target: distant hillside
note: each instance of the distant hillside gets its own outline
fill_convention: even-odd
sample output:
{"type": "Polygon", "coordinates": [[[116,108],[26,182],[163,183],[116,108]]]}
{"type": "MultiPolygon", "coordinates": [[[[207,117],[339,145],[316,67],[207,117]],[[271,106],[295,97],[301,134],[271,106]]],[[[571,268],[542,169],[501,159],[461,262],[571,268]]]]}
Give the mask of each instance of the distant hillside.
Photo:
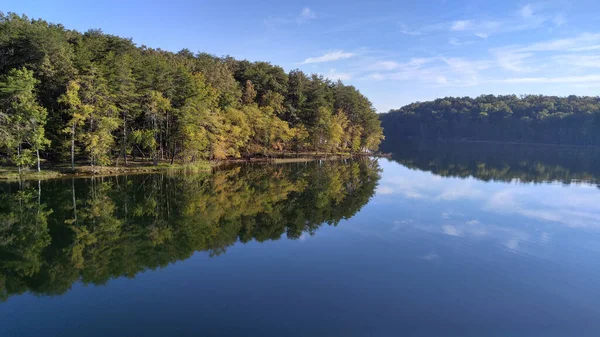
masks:
{"type": "Polygon", "coordinates": [[[484,95],[476,98],[462,97],[449,97],[426,102],[416,102],[380,115],[385,136],[387,140],[405,139],[457,139],[487,141],[588,145],[600,145],[600,98],[571,96],[563,97],[535,95],[521,96],[512,95],[504,96],[484,95]]]}

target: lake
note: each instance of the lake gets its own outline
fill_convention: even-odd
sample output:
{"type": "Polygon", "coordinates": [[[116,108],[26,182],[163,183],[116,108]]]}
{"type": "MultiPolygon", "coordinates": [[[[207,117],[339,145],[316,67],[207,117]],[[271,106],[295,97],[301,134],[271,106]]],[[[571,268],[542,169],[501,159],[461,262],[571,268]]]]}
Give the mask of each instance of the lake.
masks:
{"type": "Polygon", "coordinates": [[[281,164],[250,164],[221,167],[210,173],[190,175],[172,173],[0,183],[0,336],[347,336],[558,337],[599,336],[600,327],[600,150],[583,148],[461,143],[385,145],[384,150],[393,153],[392,158],[281,164]]]}

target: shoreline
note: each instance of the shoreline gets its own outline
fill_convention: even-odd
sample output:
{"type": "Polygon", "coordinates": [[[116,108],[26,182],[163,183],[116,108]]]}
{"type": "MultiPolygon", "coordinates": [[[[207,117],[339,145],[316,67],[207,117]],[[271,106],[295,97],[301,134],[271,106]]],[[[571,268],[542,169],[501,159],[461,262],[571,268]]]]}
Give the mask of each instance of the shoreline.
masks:
{"type": "Polygon", "coordinates": [[[19,175],[18,171],[16,167],[4,167],[0,166],[0,181],[39,180],[74,177],[81,178],[89,177],[112,176],[130,174],[142,174],[175,171],[183,171],[189,173],[211,172],[215,168],[223,166],[250,163],[277,164],[295,163],[308,162],[318,160],[337,160],[350,158],[369,157],[385,157],[388,155],[377,153],[354,153],[356,154],[332,153],[315,154],[303,153],[299,154],[291,153],[289,156],[285,155],[280,155],[268,157],[255,157],[243,159],[240,158],[215,161],[201,161],[190,163],[175,162],[171,165],[169,161],[161,161],[158,165],[154,165],[150,162],[136,161],[130,161],[127,165],[113,166],[96,166],[82,165],[76,166],[74,170],[61,164],[55,166],[49,165],[44,168],[39,172],[29,169],[19,175]]]}

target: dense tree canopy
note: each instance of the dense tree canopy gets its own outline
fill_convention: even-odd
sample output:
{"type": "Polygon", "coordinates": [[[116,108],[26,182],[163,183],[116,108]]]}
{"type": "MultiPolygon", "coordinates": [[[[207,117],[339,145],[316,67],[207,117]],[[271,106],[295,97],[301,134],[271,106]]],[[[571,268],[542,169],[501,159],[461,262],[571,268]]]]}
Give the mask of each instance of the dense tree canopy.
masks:
{"type": "Polygon", "coordinates": [[[102,284],[115,277],[133,277],[142,270],[161,267],[190,256],[197,251],[204,251],[214,255],[224,253],[227,247],[237,242],[277,240],[283,236],[294,239],[313,234],[324,223],[335,226],[342,220],[350,218],[364,206],[375,193],[380,171],[377,161],[366,159],[342,162],[333,161],[276,165],[248,165],[216,170],[213,174],[196,175],[139,175],[69,180],[48,180],[39,185],[28,181],[21,184],[0,184],[0,302],[12,295],[27,291],[47,295],[65,293],[75,281],[96,284],[102,284]]]}
{"type": "Polygon", "coordinates": [[[513,95],[503,96],[485,95],[474,98],[465,97],[461,98],[447,97],[433,101],[413,103],[380,116],[387,138],[440,139],[454,139],[565,144],[600,145],[600,97],[582,97],[572,96],[564,97],[529,95],[520,97],[513,95]]]}
{"type": "Polygon", "coordinates": [[[238,61],[230,57],[218,57],[204,53],[195,54],[186,49],[177,53],[137,46],[131,40],[90,30],[82,34],[59,25],[12,14],[0,14],[0,85],[2,96],[0,103],[0,156],[20,166],[32,164],[31,153],[40,153],[50,160],[86,160],[92,165],[104,165],[133,157],[152,158],[155,163],[160,160],[179,160],[220,159],[261,155],[285,151],[308,151],[353,152],[375,150],[382,138],[382,130],[372,103],[354,87],[331,81],[319,75],[308,75],[299,70],[286,71],[267,62],[238,61]],[[7,126],[23,116],[30,118],[22,130],[11,133],[7,126]],[[27,90],[9,91],[13,83],[22,83],[27,90]]]}

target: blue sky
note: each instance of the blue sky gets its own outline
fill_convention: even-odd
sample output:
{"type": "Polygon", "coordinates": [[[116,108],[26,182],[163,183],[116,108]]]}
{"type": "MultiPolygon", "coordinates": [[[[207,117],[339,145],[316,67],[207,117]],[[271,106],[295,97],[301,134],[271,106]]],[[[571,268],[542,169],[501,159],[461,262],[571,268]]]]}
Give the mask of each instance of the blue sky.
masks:
{"type": "Polygon", "coordinates": [[[4,12],[14,12],[63,24],[68,28],[84,31],[90,28],[100,28],[107,33],[132,38],[137,44],[174,51],[184,48],[244,59],[269,61],[288,70],[299,68],[307,72],[313,72],[354,85],[372,100],[378,111],[383,112],[419,100],[427,100],[445,96],[476,96],[482,94],[508,94],[597,95],[600,91],[600,3],[589,0],[527,2],[523,1],[449,1],[445,0],[399,1],[367,1],[356,3],[349,1],[202,1],[182,0],[160,1],[40,1],[4,0],[0,8],[4,12]]]}

